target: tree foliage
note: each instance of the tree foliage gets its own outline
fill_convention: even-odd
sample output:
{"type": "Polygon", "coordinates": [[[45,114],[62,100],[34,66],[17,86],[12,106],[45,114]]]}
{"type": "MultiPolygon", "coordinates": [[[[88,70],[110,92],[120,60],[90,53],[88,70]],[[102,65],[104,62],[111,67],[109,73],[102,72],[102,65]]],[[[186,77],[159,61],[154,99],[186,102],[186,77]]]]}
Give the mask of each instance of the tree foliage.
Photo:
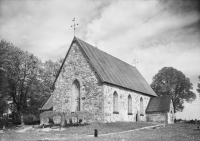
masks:
{"type": "Polygon", "coordinates": [[[184,101],[189,102],[191,102],[196,99],[196,97],[195,93],[191,91],[193,88],[189,78],[185,78],[187,77],[180,71],[171,67],[164,67],[153,77],[153,81],[151,85],[152,89],[160,96],[163,95],[172,95],[172,98],[175,111],[182,111],[184,108],[184,101]]]}
{"type": "MultiPolygon", "coordinates": [[[[200,83],[198,83],[197,86],[197,91],[200,95],[200,83]]],[[[199,77],[199,82],[200,80],[200,75],[199,77]]]]}
{"type": "Polygon", "coordinates": [[[12,52],[10,51],[14,49],[12,44],[9,43],[3,40],[1,40],[0,45],[0,114],[3,114],[7,109],[9,105],[7,103],[8,100],[10,100],[10,97],[8,95],[8,90],[4,88],[8,87],[8,80],[6,76],[7,72],[6,68],[11,65],[11,59],[10,59],[12,52]],[[10,46],[10,48],[6,47],[9,46],[10,46]]]}
{"type": "Polygon", "coordinates": [[[2,84],[2,90],[4,90],[4,94],[8,97],[12,98],[16,110],[22,117],[21,121],[23,125],[23,114],[26,113],[28,106],[29,108],[28,104],[31,98],[32,93],[37,93],[38,89],[37,89],[39,82],[38,76],[39,74],[39,70],[40,60],[37,58],[32,54],[23,51],[11,44],[5,41],[1,41],[1,47],[5,48],[6,49],[3,53],[3,59],[1,63],[1,67],[5,70],[4,73],[4,83],[6,84],[2,84]]]}
{"type": "Polygon", "coordinates": [[[59,62],[55,63],[50,60],[44,63],[32,54],[24,51],[16,47],[12,44],[1,39],[0,46],[0,104],[0,110],[1,108],[3,113],[6,109],[6,104],[8,100],[12,100],[14,104],[14,108],[18,113],[21,117],[21,122],[23,125],[23,114],[33,114],[39,116],[39,107],[46,99],[51,92],[51,86],[55,77],[56,69],[59,65],[59,62]]]}

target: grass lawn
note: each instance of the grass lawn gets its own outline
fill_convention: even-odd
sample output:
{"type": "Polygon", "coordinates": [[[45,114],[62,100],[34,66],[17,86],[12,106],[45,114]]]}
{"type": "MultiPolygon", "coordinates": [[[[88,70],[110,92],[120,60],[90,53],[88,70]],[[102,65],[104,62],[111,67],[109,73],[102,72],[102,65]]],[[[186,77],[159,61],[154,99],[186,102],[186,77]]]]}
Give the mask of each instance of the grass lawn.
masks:
{"type": "Polygon", "coordinates": [[[57,131],[43,132],[39,129],[32,129],[27,131],[23,133],[16,133],[14,129],[12,130],[7,130],[4,134],[0,133],[0,141],[3,140],[11,140],[15,141],[20,140],[45,140],[43,139],[50,140],[87,140],[91,141],[95,140],[99,141],[103,140],[114,141],[118,140],[120,141],[124,140],[125,141],[129,140],[140,141],[192,141],[196,141],[200,140],[200,131],[196,131],[192,130],[197,126],[193,124],[180,123],[176,124],[166,125],[166,127],[158,127],[154,129],[144,129],[142,130],[125,133],[118,133],[109,135],[105,135],[105,134],[110,133],[120,132],[122,131],[131,130],[139,128],[154,125],[151,123],[135,123],[117,122],[119,123],[99,124],[92,124],[83,126],[69,127],[65,129],[67,130],[61,131],[57,131]],[[99,134],[99,138],[95,138],[92,136],[87,137],[89,136],[87,135],[93,135],[94,133],[94,129],[97,129],[99,134]]]}
{"type": "Polygon", "coordinates": [[[5,134],[0,134],[0,140],[1,141],[1,139],[10,140],[39,140],[47,138],[56,139],[54,140],[61,139],[71,138],[78,137],[83,137],[89,135],[94,135],[94,130],[96,129],[98,130],[98,134],[101,134],[114,133],[129,130],[131,130],[143,127],[155,125],[153,123],[139,122],[134,122],[130,123],[126,122],[118,122],[114,123],[100,123],[85,125],[75,126],[63,128],[66,130],[60,131],[54,131],[52,130],[48,132],[40,131],[43,129],[34,128],[36,129],[31,129],[25,132],[21,133],[14,132],[16,131],[16,128],[8,129],[3,133],[5,134]]]}
{"type": "Polygon", "coordinates": [[[183,123],[176,123],[178,124],[174,124],[166,125],[166,127],[160,127],[153,129],[145,129],[143,130],[126,133],[111,135],[104,136],[100,136],[97,138],[90,138],[78,139],[81,141],[122,141],[200,141],[200,131],[194,130],[193,129],[197,127],[197,126],[193,124],[183,123]]]}
{"type": "Polygon", "coordinates": [[[129,130],[131,130],[148,126],[156,125],[152,123],[142,122],[134,122],[130,123],[126,122],[117,122],[115,123],[103,123],[93,124],[81,126],[75,126],[66,128],[66,130],[62,131],[51,131],[52,133],[67,134],[79,134],[94,135],[94,129],[96,129],[98,130],[98,134],[103,134],[114,133],[129,130]]]}

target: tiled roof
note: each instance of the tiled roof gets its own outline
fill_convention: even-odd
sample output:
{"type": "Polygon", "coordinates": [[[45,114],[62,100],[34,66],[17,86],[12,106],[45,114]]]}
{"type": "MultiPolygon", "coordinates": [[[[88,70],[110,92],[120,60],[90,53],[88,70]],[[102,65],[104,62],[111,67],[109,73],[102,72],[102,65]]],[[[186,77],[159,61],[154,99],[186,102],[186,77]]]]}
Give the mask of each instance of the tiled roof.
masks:
{"type": "Polygon", "coordinates": [[[53,106],[53,95],[51,95],[47,100],[40,110],[50,110],[53,106]]]}
{"type": "Polygon", "coordinates": [[[109,83],[135,91],[152,96],[157,96],[156,94],[152,89],[144,78],[136,68],[114,57],[83,41],[82,40],[75,37],[74,40],[77,40],[80,45],[81,46],[88,57],[92,65],[99,75],[103,82],[109,83]]]}
{"type": "Polygon", "coordinates": [[[171,96],[169,95],[164,95],[166,96],[155,97],[151,97],[147,107],[146,110],[147,115],[148,113],[161,112],[169,112],[170,108],[171,96]]]}

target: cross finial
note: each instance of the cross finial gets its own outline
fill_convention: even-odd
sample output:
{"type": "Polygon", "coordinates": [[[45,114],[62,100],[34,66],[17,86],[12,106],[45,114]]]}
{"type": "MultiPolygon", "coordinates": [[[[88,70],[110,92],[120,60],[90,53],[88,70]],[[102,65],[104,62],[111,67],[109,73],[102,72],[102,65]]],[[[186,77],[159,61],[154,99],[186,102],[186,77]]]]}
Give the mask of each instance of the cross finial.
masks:
{"type": "Polygon", "coordinates": [[[74,35],[75,37],[75,33],[76,25],[79,25],[75,23],[75,18],[72,20],[74,23],[75,24],[70,27],[74,27],[74,35]]]}
{"type": "Polygon", "coordinates": [[[136,61],[136,57],[133,61],[133,63],[135,66],[136,68],[136,64],[139,62],[136,61]]]}

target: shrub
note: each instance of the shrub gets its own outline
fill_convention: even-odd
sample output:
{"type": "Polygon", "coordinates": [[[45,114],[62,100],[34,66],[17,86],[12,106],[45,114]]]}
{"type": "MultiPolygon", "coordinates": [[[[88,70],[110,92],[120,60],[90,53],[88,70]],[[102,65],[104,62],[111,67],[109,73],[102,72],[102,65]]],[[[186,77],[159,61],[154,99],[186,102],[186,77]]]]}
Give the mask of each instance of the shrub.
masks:
{"type": "Polygon", "coordinates": [[[70,114],[68,113],[52,111],[46,111],[40,114],[41,124],[50,123],[53,119],[53,122],[51,123],[58,125],[56,124],[61,124],[59,125],[64,126],[68,124],[73,125],[71,124],[76,123],[76,125],[80,124],[83,121],[87,121],[91,120],[92,116],[92,114],[86,111],[78,111],[70,114]]]}
{"type": "Polygon", "coordinates": [[[55,116],[53,116],[53,120],[54,124],[60,124],[61,122],[61,118],[63,118],[59,115],[55,116]]]}
{"type": "Polygon", "coordinates": [[[0,125],[1,127],[9,125],[8,124],[8,119],[6,117],[2,117],[4,118],[0,119],[0,125]]]}
{"type": "Polygon", "coordinates": [[[40,118],[53,118],[55,116],[60,116],[64,113],[61,112],[53,111],[46,111],[40,114],[40,118]]]}
{"type": "MultiPolygon", "coordinates": [[[[50,122],[50,119],[48,118],[41,118],[40,121],[41,124],[46,124],[50,122]]],[[[52,121],[53,121],[53,120],[52,119],[52,121]]]]}
{"type": "Polygon", "coordinates": [[[39,118],[38,118],[34,115],[24,115],[24,123],[28,125],[34,125],[39,123],[39,118]]]}
{"type": "Polygon", "coordinates": [[[52,111],[46,111],[40,114],[41,124],[49,123],[50,124],[55,124],[53,123],[57,124],[61,124],[62,120],[63,113],[62,112],[52,111]]]}
{"type": "Polygon", "coordinates": [[[78,124],[84,121],[88,121],[91,120],[92,116],[93,115],[89,112],[85,111],[77,111],[75,112],[70,114],[66,113],[65,114],[65,119],[67,122],[68,120],[70,124],[74,123],[78,124]]]}

